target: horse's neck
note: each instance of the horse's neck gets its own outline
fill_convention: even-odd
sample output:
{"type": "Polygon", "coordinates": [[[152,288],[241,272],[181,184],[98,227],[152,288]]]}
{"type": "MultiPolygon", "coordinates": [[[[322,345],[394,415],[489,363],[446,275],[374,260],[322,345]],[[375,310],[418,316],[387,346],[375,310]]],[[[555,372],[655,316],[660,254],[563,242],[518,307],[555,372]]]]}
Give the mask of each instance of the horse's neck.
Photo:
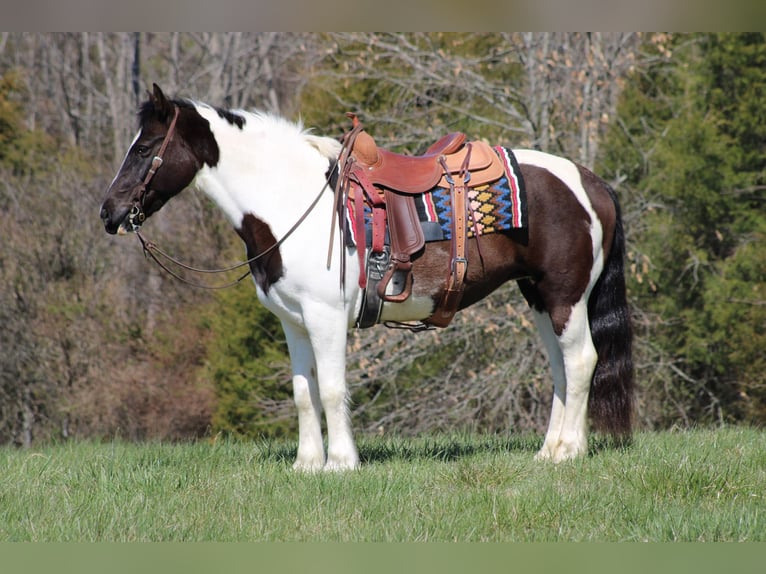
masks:
{"type": "Polygon", "coordinates": [[[339,144],[332,139],[302,134],[299,128],[280,119],[248,115],[244,130],[230,124],[215,114],[206,114],[220,151],[220,164],[212,168],[204,166],[197,176],[194,184],[216,203],[236,227],[240,225],[244,215],[250,213],[260,217],[279,228],[289,224],[289,214],[309,205],[325,184],[325,173],[329,165],[328,155],[335,153],[339,144]]]}

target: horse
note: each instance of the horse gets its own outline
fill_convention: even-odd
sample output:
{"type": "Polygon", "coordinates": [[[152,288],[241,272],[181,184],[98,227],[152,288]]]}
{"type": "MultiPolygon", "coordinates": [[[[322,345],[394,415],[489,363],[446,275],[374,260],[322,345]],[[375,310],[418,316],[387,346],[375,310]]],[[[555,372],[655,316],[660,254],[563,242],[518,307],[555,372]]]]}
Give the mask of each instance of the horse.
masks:
{"type": "MultiPolygon", "coordinates": [[[[345,370],[347,336],[357,320],[364,293],[358,280],[362,271],[356,246],[343,241],[341,219],[332,217],[337,207],[328,180],[342,159],[340,139],[316,135],[299,123],[264,112],[227,109],[185,98],[168,98],[156,84],[138,110],[139,129],[104,197],[99,213],[108,234],[138,231],[145,220],[183,190],[192,187],[209,196],[222,211],[244,243],[258,300],[279,318],[286,339],[292,371],[293,398],[299,423],[297,454],[293,468],[304,471],[340,471],[359,467],[360,461],[352,430],[345,370]],[[325,451],[321,425],[324,412],[328,445],[325,451]],[[329,258],[327,252],[331,239],[336,247],[329,258]]],[[[618,201],[612,188],[589,170],[565,158],[530,149],[516,149],[515,153],[527,194],[528,228],[470,238],[466,246],[468,264],[459,311],[477,302],[508,281],[516,281],[530,309],[547,352],[553,383],[553,397],[548,428],[535,459],[558,463],[588,454],[588,431],[601,431],[625,444],[631,438],[634,388],[631,352],[631,324],[624,277],[625,239],[618,201]]],[[[444,290],[451,251],[450,240],[429,242],[412,260],[413,291],[405,301],[384,303],[380,321],[424,321],[432,314],[444,290]]]]}

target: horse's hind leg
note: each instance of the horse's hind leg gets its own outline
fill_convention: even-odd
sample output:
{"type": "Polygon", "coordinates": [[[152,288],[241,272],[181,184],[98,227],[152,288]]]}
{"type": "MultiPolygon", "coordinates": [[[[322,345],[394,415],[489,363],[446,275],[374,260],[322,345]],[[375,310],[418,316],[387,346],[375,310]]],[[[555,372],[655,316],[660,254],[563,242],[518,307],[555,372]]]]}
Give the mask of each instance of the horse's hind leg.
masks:
{"type": "Polygon", "coordinates": [[[550,425],[544,444],[539,454],[539,458],[549,458],[555,462],[571,459],[587,452],[587,409],[590,386],[597,359],[597,354],[591,338],[587,308],[587,297],[583,296],[581,300],[568,310],[561,309],[551,314],[551,323],[561,354],[551,353],[556,357],[560,356],[563,362],[564,388],[562,394],[561,383],[555,379],[561,376],[561,368],[552,360],[554,372],[555,394],[550,425]],[[559,411],[563,400],[563,418],[559,411]]]}
{"type": "Polygon", "coordinates": [[[533,310],[533,316],[547,352],[553,380],[554,390],[550,419],[543,446],[535,458],[539,460],[553,458],[555,447],[558,442],[564,423],[566,392],[566,379],[563,354],[557,337],[553,329],[549,315],[546,313],[533,310]]]}

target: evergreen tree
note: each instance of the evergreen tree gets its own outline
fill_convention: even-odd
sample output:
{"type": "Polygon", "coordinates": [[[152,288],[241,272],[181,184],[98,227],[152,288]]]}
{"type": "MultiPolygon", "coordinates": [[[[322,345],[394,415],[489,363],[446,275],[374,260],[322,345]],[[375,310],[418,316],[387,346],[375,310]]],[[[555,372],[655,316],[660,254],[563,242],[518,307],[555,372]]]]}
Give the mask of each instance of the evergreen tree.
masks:
{"type": "Polygon", "coordinates": [[[214,431],[243,437],[279,436],[296,428],[295,414],[292,409],[289,363],[281,326],[277,318],[259,303],[252,284],[248,281],[234,288],[221,291],[202,320],[211,332],[206,364],[201,375],[212,382],[217,398],[212,422],[214,431]]]}
{"type": "Polygon", "coordinates": [[[766,213],[763,200],[765,170],[764,139],[766,104],[764,100],[766,44],[763,34],[716,34],[665,38],[654,44],[659,57],[655,65],[635,73],[623,94],[620,114],[623,124],[611,132],[605,163],[616,177],[623,176],[634,208],[640,209],[632,239],[632,290],[639,308],[653,312],[653,323],[646,326],[649,340],[656,341],[665,356],[671,356],[675,374],[673,399],[687,404],[685,409],[693,420],[763,421],[766,414],[763,371],[766,340],[766,276],[765,253],[766,213]]]}

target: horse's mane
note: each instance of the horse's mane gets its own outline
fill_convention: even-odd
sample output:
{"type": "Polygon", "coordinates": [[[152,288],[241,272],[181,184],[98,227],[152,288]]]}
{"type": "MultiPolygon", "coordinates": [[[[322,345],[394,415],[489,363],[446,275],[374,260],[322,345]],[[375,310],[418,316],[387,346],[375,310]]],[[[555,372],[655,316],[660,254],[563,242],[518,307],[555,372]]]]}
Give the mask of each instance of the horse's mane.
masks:
{"type": "Polygon", "coordinates": [[[225,109],[198,102],[187,102],[187,105],[202,107],[213,110],[223,119],[244,130],[257,126],[268,128],[272,127],[281,132],[296,136],[304,140],[318,151],[322,156],[332,160],[336,159],[340,153],[341,143],[330,137],[313,135],[310,128],[305,128],[301,120],[292,121],[280,115],[255,109],[251,110],[235,109],[225,109]]]}
{"type": "Polygon", "coordinates": [[[341,143],[335,139],[327,137],[312,135],[304,132],[304,136],[307,141],[320,152],[321,155],[331,160],[337,159],[340,153],[341,147],[341,143]]]}
{"type": "Polygon", "coordinates": [[[318,151],[322,156],[332,160],[336,159],[340,152],[341,144],[338,140],[325,136],[320,136],[312,134],[310,128],[305,128],[303,124],[302,120],[294,121],[289,120],[279,115],[267,112],[256,110],[232,110],[224,111],[216,109],[219,115],[227,113],[240,117],[247,124],[247,119],[252,119],[260,125],[272,125],[278,129],[293,133],[303,139],[318,151]]]}
{"type": "MultiPolygon", "coordinates": [[[[331,160],[337,159],[342,145],[334,138],[312,134],[310,129],[305,129],[301,120],[294,122],[276,114],[257,110],[229,109],[218,107],[202,102],[186,99],[172,99],[172,103],[180,108],[193,109],[207,109],[215,112],[222,119],[242,130],[246,130],[255,126],[272,126],[281,132],[291,134],[303,139],[323,156],[331,160]]],[[[139,122],[142,126],[153,117],[155,110],[152,100],[147,100],[140,105],[138,113],[139,122]]]]}

